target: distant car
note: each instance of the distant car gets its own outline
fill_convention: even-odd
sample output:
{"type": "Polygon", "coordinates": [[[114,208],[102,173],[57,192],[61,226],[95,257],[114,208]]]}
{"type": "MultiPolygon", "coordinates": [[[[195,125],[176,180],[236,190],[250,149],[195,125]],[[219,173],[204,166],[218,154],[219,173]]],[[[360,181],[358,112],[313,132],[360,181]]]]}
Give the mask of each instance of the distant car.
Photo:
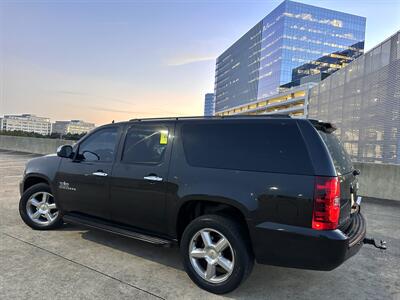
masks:
{"type": "Polygon", "coordinates": [[[63,222],[80,224],[160,245],[179,245],[186,272],[198,286],[210,292],[220,294],[232,291],[250,274],[255,260],[259,263],[290,267],[331,271],[359,250],[366,233],[366,224],[357,202],[357,171],[353,167],[349,157],[333,133],[334,128],[330,123],[278,116],[146,119],[105,125],[94,130],[73,146],[66,145],[59,148],[57,154],[33,159],[27,164],[21,187],[20,214],[24,222],[32,228],[40,230],[58,228],[63,222]]]}

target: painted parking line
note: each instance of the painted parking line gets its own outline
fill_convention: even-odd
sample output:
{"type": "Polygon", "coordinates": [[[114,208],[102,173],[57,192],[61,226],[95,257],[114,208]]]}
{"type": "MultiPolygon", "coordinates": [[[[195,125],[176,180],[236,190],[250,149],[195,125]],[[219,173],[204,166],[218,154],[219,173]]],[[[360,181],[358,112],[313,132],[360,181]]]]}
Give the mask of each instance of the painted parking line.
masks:
{"type": "Polygon", "coordinates": [[[25,164],[21,165],[12,165],[4,166],[0,166],[1,169],[12,168],[16,168],[25,167],[25,164]]]}
{"type": "Polygon", "coordinates": [[[28,157],[24,158],[14,157],[5,158],[1,156],[0,157],[0,162],[8,162],[23,161],[27,161],[31,159],[33,158],[28,157]]]}
{"type": "Polygon", "coordinates": [[[5,182],[7,183],[3,183],[3,185],[8,186],[18,186],[18,182],[5,182]]]}
{"type": "Polygon", "coordinates": [[[12,164],[13,163],[24,163],[30,160],[28,159],[9,159],[7,160],[0,160],[0,163],[4,164],[8,163],[12,164]]]}
{"type": "Polygon", "coordinates": [[[13,156],[14,157],[38,157],[43,156],[38,154],[34,154],[18,153],[14,152],[13,154],[12,152],[8,153],[0,152],[0,157],[9,157],[13,156]]]}
{"type": "Polygon", "coordinates": [[[7,176],[3,176],[3,178],[20,178],[23,176],[21,175],[5,175],[7,176]]]}
{"type": "Polygon", "coordinates": [[[32,153],[28,153],[14,152],[10,151],[8,152],[0,151],[0,154],[3,155],[3,154],[6,155],[24,156],[39,155],[39,154],[32,153]]]}

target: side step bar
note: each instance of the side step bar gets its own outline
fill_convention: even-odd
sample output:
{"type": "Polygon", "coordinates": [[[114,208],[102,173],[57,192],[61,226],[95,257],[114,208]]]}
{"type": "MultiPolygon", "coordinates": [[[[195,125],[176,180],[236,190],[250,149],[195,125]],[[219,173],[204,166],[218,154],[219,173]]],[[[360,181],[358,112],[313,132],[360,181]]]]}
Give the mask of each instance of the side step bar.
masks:
{"type": "Polygon", "coordinates": [[[92,228],[97,229],[108,232],[135,239],[150,243],[156,245],[170,247],[176,242],[171,240],[164,239],[157,237],[133,231],[134,230],[126,227],[117,226],[105,221],[101,221],[93,218],[79,215],[72,214],[68,214],[63,216],[63,220],[67,223],[77,224],[92,228]]]}

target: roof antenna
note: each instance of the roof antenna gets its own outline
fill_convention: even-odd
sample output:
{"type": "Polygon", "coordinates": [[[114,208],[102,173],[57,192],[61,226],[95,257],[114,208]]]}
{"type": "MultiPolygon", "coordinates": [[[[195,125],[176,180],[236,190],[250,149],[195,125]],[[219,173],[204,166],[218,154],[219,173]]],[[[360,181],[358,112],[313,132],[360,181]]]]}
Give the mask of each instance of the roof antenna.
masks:
{"type": "Polygon", "coordinates": [[[114,124],[114,120],[112,120],[112,124],[114,124]]]}

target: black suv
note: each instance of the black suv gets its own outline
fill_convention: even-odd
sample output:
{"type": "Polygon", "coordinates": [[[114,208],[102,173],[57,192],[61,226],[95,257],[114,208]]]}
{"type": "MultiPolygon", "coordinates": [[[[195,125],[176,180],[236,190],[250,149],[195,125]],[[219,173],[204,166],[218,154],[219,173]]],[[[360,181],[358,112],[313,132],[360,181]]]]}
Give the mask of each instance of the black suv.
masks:
{"type": "Polygon", "coordinates": [[[357,176],[359,172],[353,168],[350,159],[333,133],[334,127],[328,123],[303,119],[293,119],[287,116],[238,117],[143,119],[106,125],[93,130],[73,146],[66,145],[59,148],[56,154],[33,159],[28,162],[21,185],[20,215],[26,224],[35,229],[52,229],[60,226],[63,222],[80,224],[160,245],[179,245],[186,272],[198,286],[214,293],[225,293],[234,289],[250,274],[255,259],[258,263],[319,270],[333,270],[360,249],[366,232],[366,224],[359,207],[361,197],[357,197],[357,176]]]}

